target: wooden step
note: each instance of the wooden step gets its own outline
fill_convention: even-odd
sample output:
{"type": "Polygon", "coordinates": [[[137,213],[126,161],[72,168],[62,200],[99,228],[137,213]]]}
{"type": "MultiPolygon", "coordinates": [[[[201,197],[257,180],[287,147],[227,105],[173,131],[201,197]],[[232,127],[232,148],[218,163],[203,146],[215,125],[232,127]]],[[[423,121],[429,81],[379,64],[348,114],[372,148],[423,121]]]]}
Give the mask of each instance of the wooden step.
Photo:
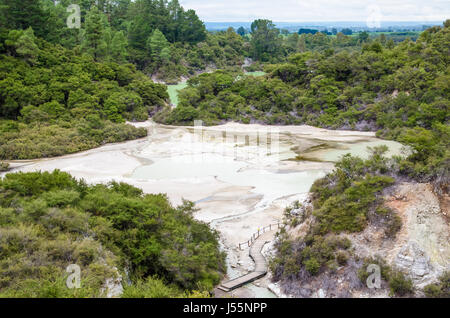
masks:
{"type": "Polygon", "coordinates": [[[258,279],[264,277],[267,273],[267,271],[263,272],[252,272],[248,274],[235,279],[229,281],[219,286],[219,289],[228,292],[237,288],[241,287],[258,279]]]}
{"type": "Polygon", "coordinates": [[[261,251],[265,244],[271,240],[267,240],[272,237],[275,231],[267,232],[260,236],[254,243],[251,247],[249,253],[250,257],[255,263],[255,270],[247,274],[237,278],[231,280],[221,284],[218,288],[223,291],[228,292],[243,286],[265,276],[268,271],[266,261],[261,251]]]}

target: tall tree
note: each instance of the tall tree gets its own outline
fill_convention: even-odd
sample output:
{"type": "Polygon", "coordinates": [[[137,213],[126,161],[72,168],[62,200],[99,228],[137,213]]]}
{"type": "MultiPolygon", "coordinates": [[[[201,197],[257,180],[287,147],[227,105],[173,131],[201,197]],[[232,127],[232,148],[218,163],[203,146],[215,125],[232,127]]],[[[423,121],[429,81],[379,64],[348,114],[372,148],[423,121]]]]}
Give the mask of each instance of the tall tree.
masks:
{"type": "Polygon", "coordinates": [[[147,44],[147,46],[150,52],[150,54],[153,60],[159,63],[162,59],[163,57],[161,53],[165,53],[163,55],[167,55],[167,50],[169,47],[169,43],[163,33],[158,29],[156,29],[149,38],[147,44]]]}
{"type": "Polygon", "coordinates": [[[98,61],[106,56],[107,52],[107,43],[106,39],[107,33],[107,22],[102,14],[97,7],[93,6],[86,16],[85,28],[84,37],[82,48],[89,54],[94,57],[94,61],[98,61]]]}
{"type": "Polygon", "coordinates": [[[251,53],[253,58],[259,60],[265,61],[269,61],[271,57],[275,56],[280,50],[281,41],[279,36],[280,32],[270,20],[263,20],[255,20],[251,25],[251,32],[252,36],[251,43],[251,53]]]}
{"type": "Polygon", "coordinates": [[[21,56],[28,62],[31,64],[37,63],[37,56],[39,52],[39,49],[35,42],[36,39],[32,28],[31,27],[26,30],[22,34],[15,44],[16,52],[21,56]]]}
{"type": "Polygon", "coordinates": [[[246,35],[246,33],[247,33],[245,28],[242,26],[238,28],[237,32],[241,37],[242,35],[242,37],[246,35]]]}
{"type": "Polygon", "coordinates": [[[126,61],[127,55],[127,46],[128,44],[127,39],[123,31],[119,31],[114,33],[114,35],[111,42],[111,46],[110,50],[111,56],[116,62],[122,63],[126,61]]]}
{"type": "Polygon", "coordinates": [[[204,24],[199,18],[196,14],[194,10],[188,10],[184,15],[181,26],[181,36],[178,40],[183,42],[196,43],[200,42],[206,39],[206,29],[204,24]]]}

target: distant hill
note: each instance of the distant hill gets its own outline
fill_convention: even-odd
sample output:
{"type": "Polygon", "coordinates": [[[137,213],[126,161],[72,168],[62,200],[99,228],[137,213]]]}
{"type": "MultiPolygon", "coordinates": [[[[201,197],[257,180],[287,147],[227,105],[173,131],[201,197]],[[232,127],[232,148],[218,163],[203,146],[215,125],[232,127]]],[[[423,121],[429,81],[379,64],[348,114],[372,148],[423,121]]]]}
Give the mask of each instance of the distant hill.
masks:
{"type": "MultiPolygon", "coordinates": [[[[365,21],[350,21],[346,22],[338,21],[327,21],[325,22],[274,22],[277,27],[282,29],[286,29],[292,32],[298,31],[301,28],[316,28],[320,30],[335,28],[339,29],[346,28],[351,28],[355,31],[364,30],[381,31],[379,30],[404,31],[406,30],[411,31],[422,31],[430,26],[441,25],[443,21],[429,22],[424,23],[417,21],[408,22],[390,21],[385,21],[381,22],[381,27],[378,29],[368,28],[365,21]]],[[[228,29],[230,27],[237,29],[242,26],[247,29],[250,29],[252,22],[205,22],[205,25],[208,31],[220,31],[228,29]]]]}

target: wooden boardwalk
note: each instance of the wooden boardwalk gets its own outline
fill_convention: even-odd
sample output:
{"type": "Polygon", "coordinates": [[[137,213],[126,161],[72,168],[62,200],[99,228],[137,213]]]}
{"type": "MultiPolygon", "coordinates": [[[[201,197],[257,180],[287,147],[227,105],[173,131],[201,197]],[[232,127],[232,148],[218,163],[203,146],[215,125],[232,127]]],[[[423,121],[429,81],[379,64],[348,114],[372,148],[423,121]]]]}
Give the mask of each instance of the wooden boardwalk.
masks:
{"type": "Polygon", "coordinates": [[[250,249],[249,255],[255,263],[255,270],[245,275],[221,284],[218,288],[223,291],[228,292],[243,286],[260,278],[265,276],[268,270],[266,261],[262,253],[262,249],[266,243],[271,241],[276,231],[269,231],[271,232],[266,232],[260,236],[258,238],[253,244],[250,249]]]}

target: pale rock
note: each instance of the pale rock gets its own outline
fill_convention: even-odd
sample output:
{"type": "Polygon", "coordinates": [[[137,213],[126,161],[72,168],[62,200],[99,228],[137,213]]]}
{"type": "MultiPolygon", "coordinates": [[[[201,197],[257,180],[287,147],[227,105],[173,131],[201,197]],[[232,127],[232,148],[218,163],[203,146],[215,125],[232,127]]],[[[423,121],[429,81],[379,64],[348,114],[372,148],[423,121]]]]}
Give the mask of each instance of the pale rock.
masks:
{"type": "Polygon", "coordinates": [[[106,297],[109,298],[117,298],[119,297],[123,294],[122,277],[120,276],[116,278],[110,278],[106,279],[105,283],[101,290],[103,294],[106,290],[106,297]]]}
{"type": "Polygon", "coordinates": [[[318,298],[324,298],[326,297],[326,293],[321,289],[319,289],[317,293],[318,298]]]}
{"type": "Polygon", "coordinates": [[[430,262],[430,259],[424,250],[420,248],[417,242],[413,241],[409,241],[400,251],[397,255],[395,262],[396,267],[409,275],[413,279],[414,283],[419,284],[425,279],[427,278],[426,276],[433,272],[433,268],[430,262]]]}

